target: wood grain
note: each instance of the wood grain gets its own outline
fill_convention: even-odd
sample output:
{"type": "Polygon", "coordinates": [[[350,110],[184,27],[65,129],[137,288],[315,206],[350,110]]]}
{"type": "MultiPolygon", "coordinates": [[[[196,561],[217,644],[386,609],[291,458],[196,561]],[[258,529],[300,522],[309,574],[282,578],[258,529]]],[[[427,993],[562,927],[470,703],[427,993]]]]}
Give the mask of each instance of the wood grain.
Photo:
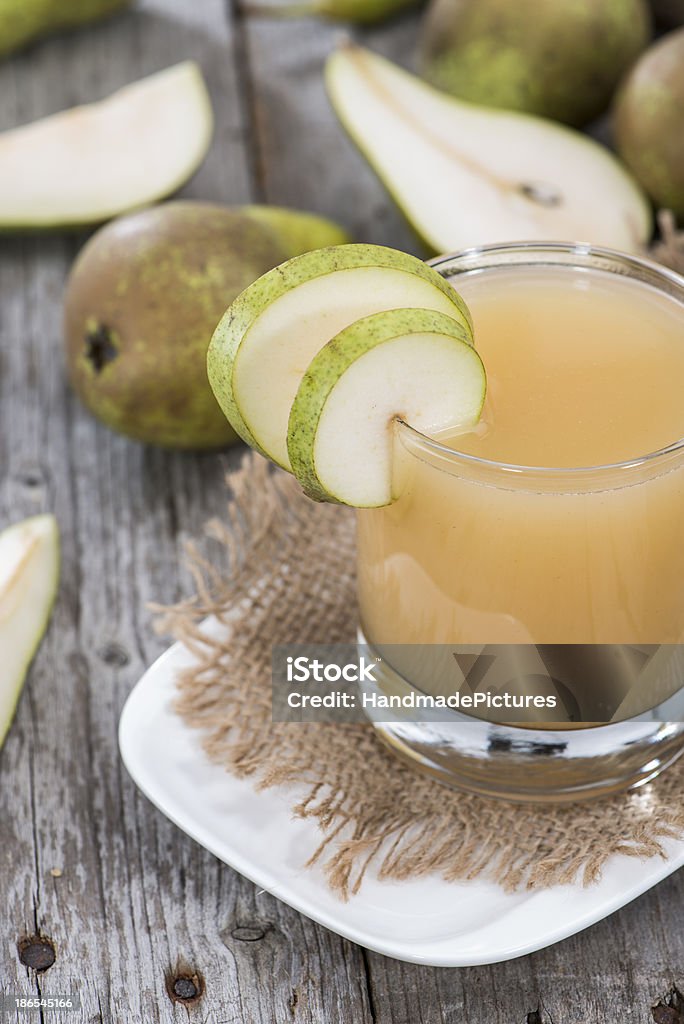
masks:
{"type": "MultiPolygon", "coordinates": [[[[361,950],[303,918],[228,869],[173,827],[134,789],[117,756],[116,729],[122,702],[144,668],[166,645],[152,631],[147,601],[173,601],[190,587],[182,565],[183,543],[224,507],[223,474],[239,455],[192,457],[146,449],[108,433],[80,408],[66,387],[61,361],[60,304],[66,274],[83,237],[0,238],[0,523],[48,509],[57,513],[63,533],[63,579],[53,625],[32,670],[12,731],[0,756],[0,904],[3,914],[0,980],[7,991],[80,994],[82,1010],[70,1015],[43,1013],[41,1020],[139,1024],[176,1022],[412,1024],[466,1021],[479,1024],[651,1021],[650,1006],[675,983],[683,987],[684,931],[681,926],[684,881],[680,873],[608,921],[547,951],[505,965],[463,971],[411,967],[361,950]],[[55,965],[40,975],[20,963],[18,942],[39,932],[50,938],[56,949],[55,965]],[[201,993],[191,1006],[172,1000],[177,979],[190,979],[176,991],[201,993]]],[[[0,64],[0,129],[109,92],[125,82],[189,56],[201,61],[217,113],[217,136],[208,160],[185,194],[236,203],[257,199],[309,208],[341,220],[357,237],[420,251],[403,221],[340,129],[326,103],[320,66],[340,30],[311,21],[283,24],[244,19],[218,0],[150,0],[106,23],[46,41],[0,64]]],[[[410,62],[418,26],[415,16],[365,35],[367,42],[404,63],[410,62]]]]}

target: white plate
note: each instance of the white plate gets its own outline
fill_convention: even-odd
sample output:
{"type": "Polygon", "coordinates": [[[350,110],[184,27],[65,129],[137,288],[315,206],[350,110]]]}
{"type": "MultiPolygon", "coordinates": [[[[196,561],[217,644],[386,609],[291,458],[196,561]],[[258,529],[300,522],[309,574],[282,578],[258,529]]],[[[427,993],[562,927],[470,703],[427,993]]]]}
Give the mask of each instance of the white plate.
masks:
{"type": "Polygon", "coordinates": [[[614,912],[684,865],[684,841],[665,842],[668,857],[646,860],[616,856],[607,863],[600,883],[588,888],[572,885],[529,893],[506,894],[494,884],[480,881],[448,884],[436,876],[409,882],[380,882],[369,873],[359,895],[344,904],[328,890],[321,870],[302,867],[321,839],[315,823],[292,818],[288,793],[276,790],[257,793],[250,782],[237,780],[207,759],[201,748],[199,734],[187,727],[171,708],[177,670],[188,661],[188,651],[176,644],[150,668],[129,696],[121,717],[119,739],[124,764],[143,793],[175,824],[212,853],[258,885],[327,928],[367,948],[406,961],[437,966],[469,966],[499,962],[529,953],[572,935],[614,912]]]}

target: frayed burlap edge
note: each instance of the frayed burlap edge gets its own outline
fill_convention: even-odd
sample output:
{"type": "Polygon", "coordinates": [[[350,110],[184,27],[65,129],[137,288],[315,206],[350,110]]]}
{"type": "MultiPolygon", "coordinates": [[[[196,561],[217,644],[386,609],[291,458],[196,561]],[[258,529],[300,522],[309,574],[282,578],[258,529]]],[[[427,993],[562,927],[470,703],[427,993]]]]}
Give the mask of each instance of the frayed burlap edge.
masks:
{"type": "Polygon", "coordinates": [[[295,816],[315,820],[322,836],[308,863],[322,862],[330,887],[344,899],[357,892],[369,867],[382,879],[407,879],[438,873],[448,881],[484,878],[498,882],[505,890],[542,888],[578,880],[587,885],[597,880],[607,859],[616,854],[644,858],[663,855],[663,839],[684,836],[684,761],[674,766],[657,781],[635,792],[592,804],[564,806],[514,805],[451,791],[412,772],[383,747],[369,725],[277,724],[271,721],[271,644],[293,642],[344,642],[353,640],[355,627],[353,514],[347,509],[310,503],[291,476],[270,469],[264,460],[250,452],[228,482],[232,495],[225,519],[208,523],[206,544],[189,546],[189,565],[195,581],[196,596],[171,608],[160,609],[160,628],[186,643],[197,663],[179,676],[176,708],[187,724],[198,730],[208,757],[236,776],[253,778],[256,788],[288,787],[295,816]],[[208,615],[215,621],[209,634],[202,623],[208,615]]]}
{"type": "Polygon", "coordinates": [[[651,246],[648,255],[653,259],[683,275],[684,273],[684,231],[678,231],[674,212],[667,210],[661,210],[657,218],[660,238],[651,246]]]}

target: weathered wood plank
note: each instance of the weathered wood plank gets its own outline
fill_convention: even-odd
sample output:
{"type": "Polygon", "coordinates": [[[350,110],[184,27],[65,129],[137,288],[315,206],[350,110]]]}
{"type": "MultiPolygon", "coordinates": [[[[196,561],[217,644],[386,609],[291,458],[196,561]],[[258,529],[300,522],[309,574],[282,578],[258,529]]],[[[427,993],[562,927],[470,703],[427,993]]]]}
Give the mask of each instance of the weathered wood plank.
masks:
{"type": "MultiPolygon", "coordinates": [[[[336,972],[335,966],[362,956],[347,943],[320,931],[226,868],[164,820],[133,787],[119,760],[115,735],[120,709],[132,684],[165,644],[152,633],[146,601],[176,599],[190,584],[180,568],[183,539],[200,532],[203,521],[223,508],[223,470],[238,456],[194,458],[148,450],[114,436],[90,419],[68,392],[60,363],[60,297],[78,240],[60,237],[0,240],[0,520],[9,521],[45,508],[56,511],[63,531],[64,565],[61,593],[52,628],[36,662],[15,725],[0,759],[0,889],[5,923],[1,974],[3,985],[30,994],[79,992],[83,1009],[68,1020],[137,1022],[319,1019],[322,977],[327,977],[328,1019],[366,1021],[363,975],[336,972]],[[18,963],[17,940],[39,931],[54,940],[58,959],[46,974],[37,977],[18,963]],[[207,992],[193,1009],[172,1003],[165,987],[178,971],[201,974],[207,992]],[[263,925],[264,939],[248,942],[249,930],[263,925]]],[[[217,114],[217,137],[210,157],[185,194],[237,203],[251,198],[242,103],[239,96],[232,29],[221,0],[188,5],[181,0],[149,0],[139,10],[82,33],[45,42],[0,67],[3,128],[108,92],[125,82],[186,57],[197,57],[207,77],[217,114]]],[[[66,1018],[46,1012],[45,1021],[66,1018]]]]}
{"type": "MultiPolygon", "coordinates": [[[[325,59],[346,32],[345,28],[312,19],[285,21],[250,18],[243,22],[247,61],[251,74],[250,108],[255,125],[258,148],[257,166],[262,193],[269,202],[310,209],[340,221],[358,241],[371,241],[420,253],[421,247],[372,172],[343,131],[330,106],[324,88],[322,72],[325,59]]],[[[418,25],[417,16],[406,16],[363,36],[364,40],[393,59],[404,61],[412,52],[418,25]]]]}

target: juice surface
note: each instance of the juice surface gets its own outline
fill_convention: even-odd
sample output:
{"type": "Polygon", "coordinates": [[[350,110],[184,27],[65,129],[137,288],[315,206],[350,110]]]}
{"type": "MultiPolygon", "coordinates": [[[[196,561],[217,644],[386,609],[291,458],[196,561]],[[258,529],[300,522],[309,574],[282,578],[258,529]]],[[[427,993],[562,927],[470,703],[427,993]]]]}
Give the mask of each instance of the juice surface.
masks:
{"type": "Polygon", "coordinates": [[[464,435],[446,435],[441,438],[456,449],[488,459],[534,466],[585,467],[632,459],[657,450],[684,437],[684,329],[681,305],[644,285],[601,272],[519,268],[494,271],[455,280],[474,316],[476,345],[487,370],[488,396],[477,431],[464,435]]]}
{"type": "MultiPolygon", "coordinates": [[[[359,599],[363,630],[373,644],[678,644],[684,642],[684,456],[630,470],[630,479],[603,483],[601,474],[592,474],[593,486],[585,488],[570,481],[540,487],[534,478],[498,471],[485,479],[461,460],[435,457],[404,442],[399,430],[395,447],[394,486],[397,499],[385,508],[358,513],[359,599]]],[[[489,391],[483,422],[474,432],[439,438],[456,449],[497,461],[561,468],[595,466],[638,458],[684,437],[684,305],[634,281],[596,271],[513,268],[488,271],[455,282],[474,313],[476,344],[487,368],[489,391]]]]}

